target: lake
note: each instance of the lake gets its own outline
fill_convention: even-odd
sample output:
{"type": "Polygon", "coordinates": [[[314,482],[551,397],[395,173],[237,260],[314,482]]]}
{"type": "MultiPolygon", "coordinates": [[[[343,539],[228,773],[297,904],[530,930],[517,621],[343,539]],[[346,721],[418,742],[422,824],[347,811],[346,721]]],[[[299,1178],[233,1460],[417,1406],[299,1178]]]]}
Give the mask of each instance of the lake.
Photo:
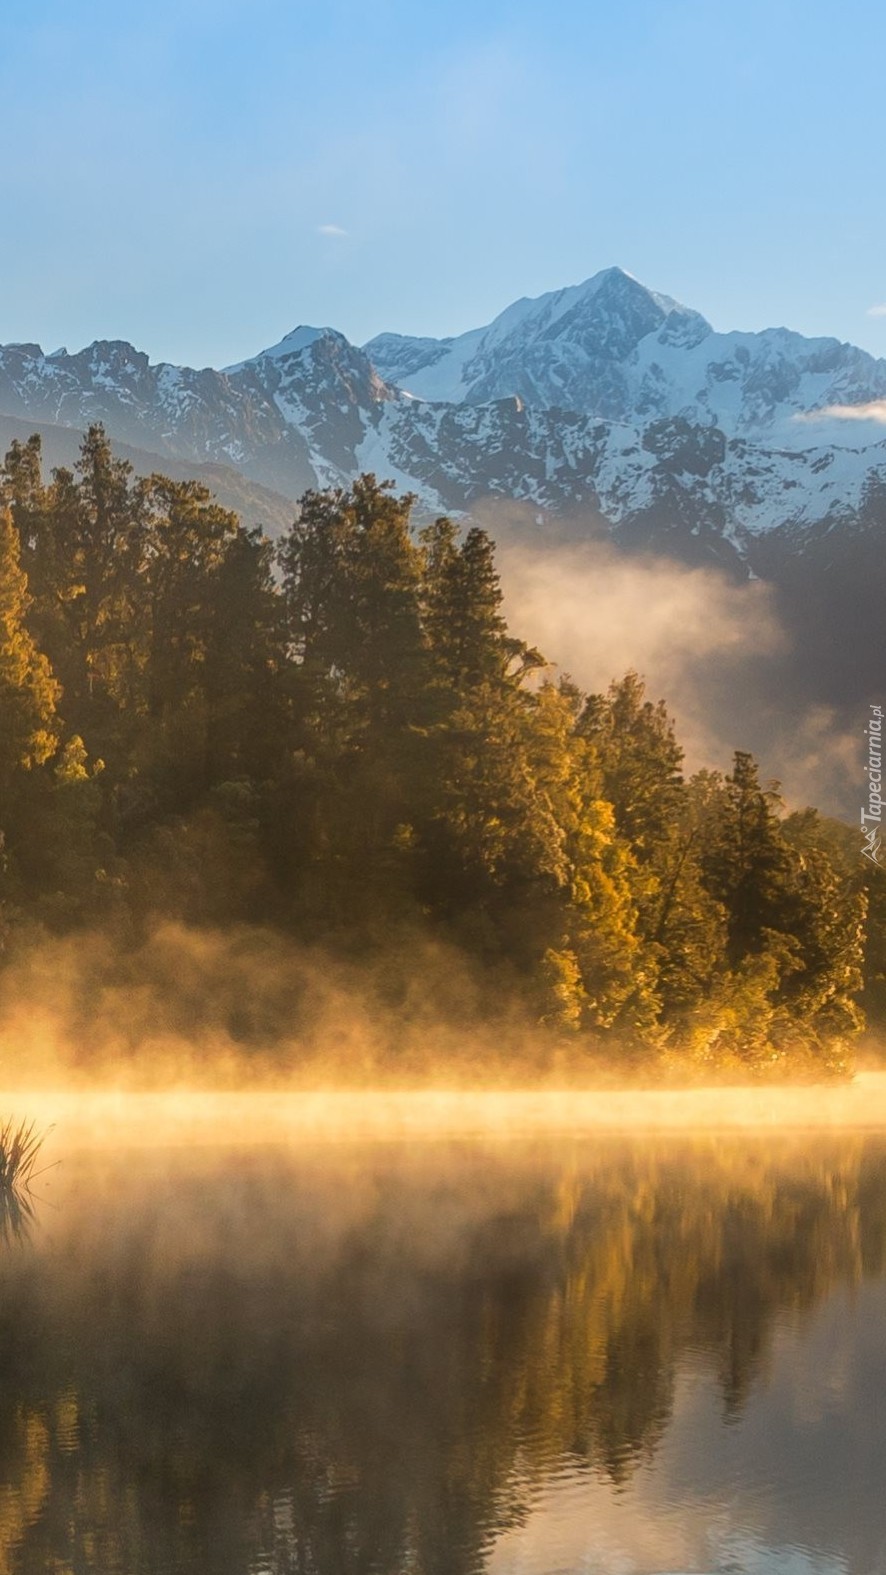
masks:
{"type": "Polygon", "coordinates": [[[704,1132],[546,1129],[459,1137],[452,1122],[425,1133],[321,1131],[308,1121],[286,1142],[282,1130],[165,1130],[110,1121],[106,1108],[98,1138],[58,1124],[49,1156],[63,1162],[38,1180],[35,1216],[19,1236],[8,1222],[0,1263],[0,1575],[175,1575],[620,1575],[691,1571],[792,1575],[871,1575],[886,1568],[886,1135],[856,1129],[704,1132]]]}

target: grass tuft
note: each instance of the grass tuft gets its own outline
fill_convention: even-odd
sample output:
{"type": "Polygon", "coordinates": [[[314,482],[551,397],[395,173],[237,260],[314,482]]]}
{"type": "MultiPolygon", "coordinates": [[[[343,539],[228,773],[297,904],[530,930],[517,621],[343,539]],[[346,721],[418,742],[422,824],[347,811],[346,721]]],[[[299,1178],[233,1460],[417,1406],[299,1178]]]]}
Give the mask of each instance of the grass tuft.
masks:
{"type": "Polygon", "coordinates": [[[21,1120],[17,1125],[11,1118],[0,1124],[0,1193],[18,1193],[27,1190],[46,1134],[39,1131],[33,1121],[21,1120]]]}
{"type": "Polygon", "coordinates": [[[17,1123],[10,1119],[0,1122],[0,1243],[26,1240],[35,1215],[30,1185],[46,1134],[38,1130],[35,1123],[21,1120],[17,1123]]]}

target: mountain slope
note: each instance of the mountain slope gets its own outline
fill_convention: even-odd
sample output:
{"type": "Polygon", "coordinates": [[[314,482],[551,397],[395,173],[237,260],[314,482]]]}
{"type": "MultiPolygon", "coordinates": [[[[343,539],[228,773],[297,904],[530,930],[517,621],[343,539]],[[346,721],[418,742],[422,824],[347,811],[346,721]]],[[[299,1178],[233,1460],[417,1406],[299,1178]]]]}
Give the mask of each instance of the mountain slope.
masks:
{"type": "Polygon", "coordinates": [[[74,355],[62,350],[46,356],[38,345],[10,345],[0,350],[0,414],[81,429],[100,420],[114,438],[171,459],[231,465],[286,493],[311,485],[314,478],[305,438],[271,403],[252,397],[248,377],[239,381],[213,369],[197,370],[150,363],[147,355],[122,341],[99,341],[74,355]],[[252,463],[258,453],[262,456],[257,472],[252,463]]]}
{"type": "MultiPolygon", "coordinates": [[[[172,459],[166,455],[140,448],[115,439],[114,448],[116,456],[130,463],[136,476],[146,477],[159,472],[178,480],[198,480],[208,487],[222,506],[236,513],[247,526],[259,525],[271,536],[279,535],[292,520],[294,511],[292,500],[247,478],[232,466],[172,459]]],[[[60,467],[73,468],[78,458],[83,430],[0,415],[0,454],[4,454],[15,440],[23,444],[34,433],[40,436],[45,473],[60,467]]]]}
{"type": "Polygon", "coordinates": [[[886,442],[882,423],[810,419],[823,404],[866,404],[886,396],[886,364],[850,347],[775,330],[757,335],[717,335],[702,317],[613,268],[582,285],[509,307],[490,327],[449,342],[383,336],[362,351],[334,330],[302,327],[249,360],[223,370],[152,365],[145,354],[122,342],[99,342],[74,355],[19,344],[0,350],[0,417],[78,431],[101,419],[113,439],[154,457],[155,464],[226,467],[218,482],[230,491],[232,472],[276,495],[271,529],[279,529],[280,499],[296,499],[307,487],[341,485],[368,468],[416,494],[425,513],[466,511],[485,498],[513,500],[571,522],[576,534],[591,527],[679,554],[750,565],[753,542],[774,531],[797,552],[808,537],[870,526],[881,518],[886,487],[886,442]],[[398,386],[398,380],[426,394],[445,391],[451,398],[420,398],[398,386]]]}
{"type": "Polygon", "coordinates": [[[475,404],[514,395],[539,408],[565,408],[611,420],[636,422],[678,416],[695,424],[717,426],[727,434],[789,447],[806,447],[815,442],[856,444],[860,434],[836,419],[806,424],[811,412],[841,405],[858,405],[886,397],[886,362],[834,339],[809,339],[781,328],[757,333],[716,333],[701,315],[648,289],[620,269],[608,269],[580,285],[512,305],[487,327],[442,341],[381,334],[363,347],[383,377],[421,398],[475,404]]]}

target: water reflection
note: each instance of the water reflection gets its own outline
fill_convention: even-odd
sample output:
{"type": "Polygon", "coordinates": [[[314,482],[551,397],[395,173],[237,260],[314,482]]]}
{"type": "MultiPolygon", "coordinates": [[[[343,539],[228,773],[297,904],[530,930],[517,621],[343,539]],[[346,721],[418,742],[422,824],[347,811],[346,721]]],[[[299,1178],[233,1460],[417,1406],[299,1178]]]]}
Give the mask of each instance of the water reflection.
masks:
{"type": "Polygon", "coordinates": [[[0,1249],[16,1243],[22,1243],[30,1239],[31,1229],[36,1217],[35,1198],[27,1189],[21,1190],[14,1188],[0,1188],[0,1249]]]}
{"type": "Polygon", "coordinates": [[[198,1572],[202,1575],[466,1575],[470,1572],[702,1568],[869,1572],[881,1567],[879,1469],[886,1428],[869,1396],[886,1376],[886,1146],[860,1137],[780,1147],[743,1140],[487,1148],[450,1143],[417,1154],[397,1145],[271,1153],[131,1155],[70,1161],[56,1211],[42,1214],[31,1244],[0,1255],[0,1572],[198,1572]]]}

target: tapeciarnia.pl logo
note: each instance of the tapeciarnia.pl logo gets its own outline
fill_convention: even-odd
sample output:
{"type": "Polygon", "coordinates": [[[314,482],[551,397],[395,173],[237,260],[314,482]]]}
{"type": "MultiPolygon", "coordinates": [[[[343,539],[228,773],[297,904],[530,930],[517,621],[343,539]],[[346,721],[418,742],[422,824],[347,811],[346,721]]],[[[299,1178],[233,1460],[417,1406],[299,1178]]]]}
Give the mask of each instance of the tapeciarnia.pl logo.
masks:
{"type": "Polygon", "coordinates": [[[883,707],[871,705],[870,710],[871,714],[865,732],[868,743],[868,758],[866,768],[868,780],[868,807],[861,810],[860,823],[863,841],[862,854],[872,862],[882,866],[880,828],[882,817],[882,745],[883,707]]]}

